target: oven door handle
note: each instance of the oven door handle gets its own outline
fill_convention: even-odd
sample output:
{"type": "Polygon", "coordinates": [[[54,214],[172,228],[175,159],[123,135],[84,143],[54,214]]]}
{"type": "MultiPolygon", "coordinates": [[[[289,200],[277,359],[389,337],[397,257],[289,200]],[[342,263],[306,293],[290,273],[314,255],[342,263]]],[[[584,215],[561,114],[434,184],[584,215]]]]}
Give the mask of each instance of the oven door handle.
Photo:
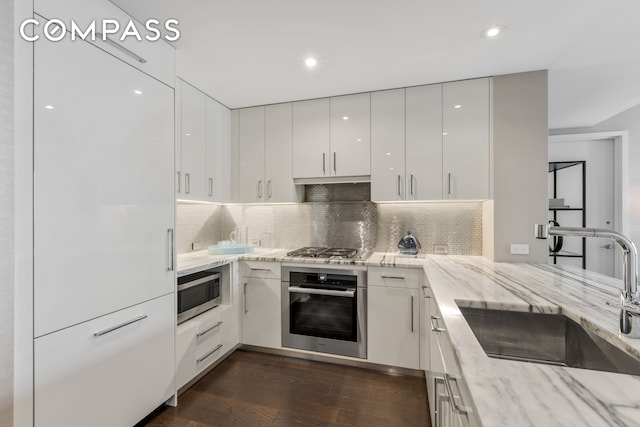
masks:
{"type": "Polygon", "coordinates": [[[322,295],[353,298],[355,297],[355,290],[338,291],[332,290],[321,289],[313,288],[304,288],[295,286],[291,286],[288,288],[290,293],[291,292],[316,295],[322,295]]]}

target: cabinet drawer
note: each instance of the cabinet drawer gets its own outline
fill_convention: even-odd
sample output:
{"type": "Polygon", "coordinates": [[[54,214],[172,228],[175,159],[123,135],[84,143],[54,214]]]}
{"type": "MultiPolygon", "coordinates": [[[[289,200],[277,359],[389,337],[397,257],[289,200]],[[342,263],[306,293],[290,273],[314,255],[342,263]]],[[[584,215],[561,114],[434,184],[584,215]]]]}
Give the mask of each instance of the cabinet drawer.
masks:
{"type": "Polygon", "coordinates": [[[241,264],[241,273],[242,277],[255,278],[259,278],[276,279],[280,280],[281,276],[281,264],[275,262],[253,261],[243,261],[241,264]]]}
{"type": "Polygon", "coordinates": [[[238,323],[236,319],[234,322],[232,306],[222,305],[217,307],[178,325],[176,332],[176,354],[179,356],[192,352],[200,344],[220,334],[225,330],[231,328],[238,323]]]}
{"type": "Polygon", "coordinates": [[[36,426],[122,426],[135,424],[174,394],[174,370],[175,314],[174,295],[172,294],[35,339],[34,347],[34,412],[36,426]]]}
{"type": "Polygon", "coordinates": [[[396,268],[390,267],[369,267],[368,272],[368,286],[383,286],[392,287],[419,288],[425,281],[425,274],[423,269],[396,268]]]}
{"type": "MultiPolygon", "coordinates": [[[[48,19],[59,19],[65,23],[67,30],[71,31],[71,23],[72,19],[83,32],[92,21],[96,20],[96,33],[101,33],[103,20],[117,20],[120,25],[120,29],[118,33],[110,35],[110,39],[113,43],[103,41],[101,36],[96,34],[95,41],[91,40],[91,43],[97,46],[101,49],[163,82],[171,87],[174,87],[174,48],[162,39],[155,41],[149,41],[145,39],[146,34],[153,38],[154,34],[147,31],[143,23],[133,20],[143,41],[138,41],[135,36],[130,36],[121,42],[120,38],[129,22],[132,18],[115,5],[105,0],[35,0],[34,5],[35,12],[48,19]]],[[[160,25],[156,26],[161,33],[172,36],[175,34],[164,31],[164,21],[158,17],[148,17],[158,19],[160,25]]],[[[41,22],[37,29],[41,29],[46,22],[41,22]]],[[[91,34],[85,40],[90,41],[91,34]]],[[[69,33],[67,37],[72,37],[69,33]]]]}
{"type": "Polygon", "coordinates": [[[176,377],[176,388],[181,388],[190,381],[197,375],[233,348],[235,344],[232,331],[225,330],[206,340],[206,342],[199,344],[197,348],[177,360],[176,377]]]}

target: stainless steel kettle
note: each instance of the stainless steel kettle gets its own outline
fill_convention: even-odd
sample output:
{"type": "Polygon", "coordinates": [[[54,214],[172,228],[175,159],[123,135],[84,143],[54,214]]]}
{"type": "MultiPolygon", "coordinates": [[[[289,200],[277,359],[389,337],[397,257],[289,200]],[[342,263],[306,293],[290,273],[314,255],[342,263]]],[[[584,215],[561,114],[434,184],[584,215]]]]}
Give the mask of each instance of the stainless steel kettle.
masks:
{"type": "Polygon", "coordinates": [[[416,255],[421,249],[421,245],[417,238],[412,235],[410,231],[407,231],[407,234],[399,241],[398,246],[398,252],[402,254],[411,255],[416,255]]]}

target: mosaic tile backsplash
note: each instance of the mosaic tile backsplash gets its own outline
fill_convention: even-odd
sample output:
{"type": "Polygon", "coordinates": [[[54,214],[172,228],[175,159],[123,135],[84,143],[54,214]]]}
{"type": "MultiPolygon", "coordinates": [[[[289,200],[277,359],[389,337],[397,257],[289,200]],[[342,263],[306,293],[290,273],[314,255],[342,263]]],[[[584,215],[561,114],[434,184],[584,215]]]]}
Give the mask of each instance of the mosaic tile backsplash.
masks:
{"type": "Polygon", "coordinates": [[[296,249],[305,246],[353,247],[384,252],[395,251],[397,243],[408,230],[421,242],[424,254],[443,253],[459,255],[482,255],[482,202],[374,203],[373,202],[314,202],[298,204],[235,204],[223,205],[178,203],[177,218],[176,244],[178,253],[201,250],[221,240],[227,240],[236,226],[248,226],[248,242],[267,247],[296,249]],[[192,250],[192,242],[196,243],[192,250]]]}

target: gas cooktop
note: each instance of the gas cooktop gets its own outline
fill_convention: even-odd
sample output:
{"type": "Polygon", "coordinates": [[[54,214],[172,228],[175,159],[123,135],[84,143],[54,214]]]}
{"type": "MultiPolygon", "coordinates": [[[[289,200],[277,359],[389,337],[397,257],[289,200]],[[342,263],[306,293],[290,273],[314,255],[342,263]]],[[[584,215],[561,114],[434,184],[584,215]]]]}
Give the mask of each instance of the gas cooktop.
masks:
{"type": "Polygon", "coordinates": [[[358,253],[358,249],[348,248],[337,248],[315,247],[304,247],[287,253],[287,256],[294,257],[320,258],[337,259],[350,259],[355,257],[358,253]]]}

